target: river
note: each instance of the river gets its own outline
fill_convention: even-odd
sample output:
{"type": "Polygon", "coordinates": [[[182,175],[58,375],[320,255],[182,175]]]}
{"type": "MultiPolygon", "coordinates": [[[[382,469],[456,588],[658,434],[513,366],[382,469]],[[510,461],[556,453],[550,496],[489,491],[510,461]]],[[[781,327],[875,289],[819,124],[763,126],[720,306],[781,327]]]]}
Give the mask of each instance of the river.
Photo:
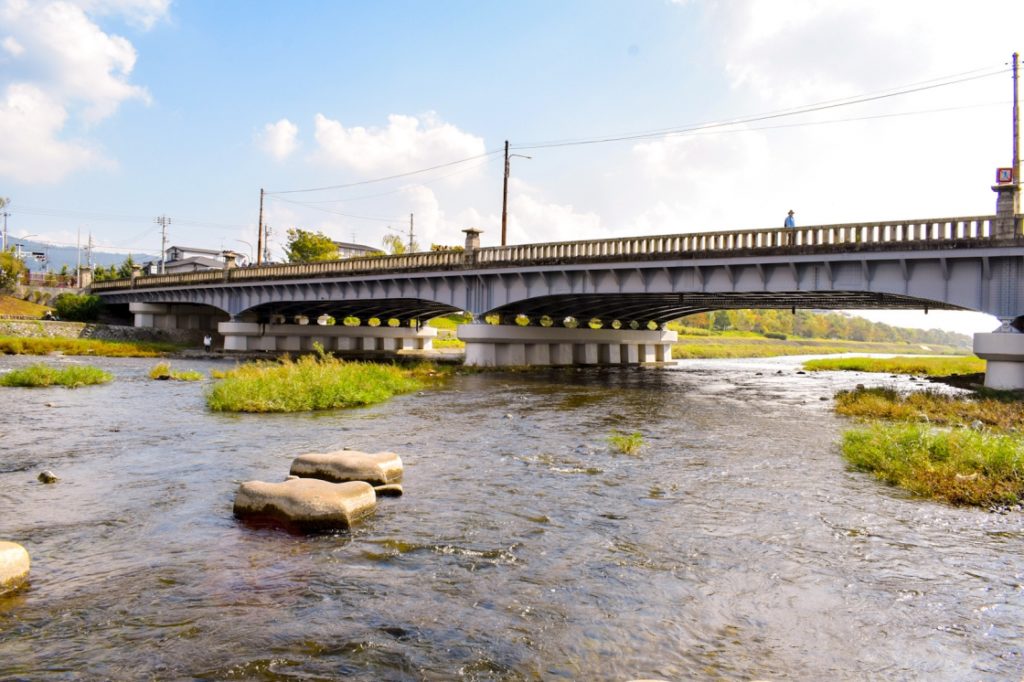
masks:
{"type": "MultiPolygon", "coordinates": [[[[883,375],[799,374],[798,358],[739,361],[687,361],[672,369],[573,369],[457,376],[444,388],[406,395],[372,408],[298,415],[222,415],[204,409],[204,383],[155,382],[146,376],[154,360],[95,359],[117,377],[110,385],[75,389],[0,389],[0,539],[23,543],[33,558],[30,587],[0,599],[0,679],[493,680],[1019,680],[1024,666],[1024,517],[919,500],[845,468],[836,442],[849,423],[831,413],[831,394],[854,383],[915,385],[883,375]],[[231,516],[232,498],[241,480],[282,480],[294,455],[345,447],[398,452],[405,463],[404,497],[380,499],[377,513],[349,533],[300,536],[242,525],[231,516]],[[647,446],[633,457],[609,451],[606,438],[613,430],[642,432],[647,446]],[[44,468],[61,479],[48,486],[35,480],[44,468]]],[[[227,361],[177,361],[175,369],[226,368],[227,361]]],[[[0,370],[39,359],[0,357],[0,370]]]]}

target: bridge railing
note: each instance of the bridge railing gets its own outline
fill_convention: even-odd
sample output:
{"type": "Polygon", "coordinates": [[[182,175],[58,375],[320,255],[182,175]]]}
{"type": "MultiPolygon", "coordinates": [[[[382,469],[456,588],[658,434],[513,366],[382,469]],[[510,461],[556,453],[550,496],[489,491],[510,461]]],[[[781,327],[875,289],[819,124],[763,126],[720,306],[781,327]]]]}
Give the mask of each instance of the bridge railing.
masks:
{"type": "Polygon", "coordinates": [[[98,291],[150,287],[355,274],[371,274],[393,271],[443,269],[494,264],[520,264],[569,259],[602,259],[626,256],[653,257],[703,253],[724,253],[792,247],[828,247],[845,245],[917,243],[933,243],[958,240],[982,240],[992,238],[995,216],[964,217],[840,224],[800,227],[711,232],[479,248],[471,252],[448,251],[373,257],[362,257],[314,263],[272,265],[160,275],[92,283],[91,290],[98,291]]]}
{"type": "Polygon", "coordinates": [[[399,270],[462,267],[465,263],[463,252],[447,251],[389,256],[348,258],[344,260],[309,263],[272,265],[157,275],[125,279],[94,282],[91,286],[91,291],[108,291],[120,289],[145,288],[209,283],[236,282],[282,278],[318,277],[336,275],[373,273],[399,270]]]}
{"type": "Polygon", "coordinates": [[[480,264],[584,258],[600,258],[620,256],[651,256],[705,252],[728,252],[798,246],[825,246],[849,244],[886,244],[906,242],[934,242],[950,240],[991,238],[995,216],[966,217],[863,223],[852,223],[792,228],[779,228],[594,240],[483,248],[476,251],[476,262],[480,264]]]}

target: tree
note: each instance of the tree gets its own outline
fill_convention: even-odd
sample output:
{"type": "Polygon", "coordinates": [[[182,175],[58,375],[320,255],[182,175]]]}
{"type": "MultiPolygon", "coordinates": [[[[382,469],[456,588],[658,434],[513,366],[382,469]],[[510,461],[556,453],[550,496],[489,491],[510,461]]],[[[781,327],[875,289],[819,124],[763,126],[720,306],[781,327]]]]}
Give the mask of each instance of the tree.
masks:
{"type": "Polygon", "coordinates": [[[286,254],[289,262],[296,263],[314,262],[335,260],[339,259],[338,247],[330,238],[320,232],[315,233],[295,228],[287,230],[286,254]]]}
{"type": "Polygon", "coordinates": [[[715,311],[712,321],[712,328],[717,331],[721,331],[729,329],[731,325],[728,312],[724,310],[715,311]]]}
{"type": "Polygon", "coordinates": [[[391,255],[402,255],[408,253],[414,253],[419,251],[419,246],[414,240],[411,245],[411,248],[403,242],[400,236],[396,234],[389,234],[384,236],[382,242],[384,246],[391,255]]]}
{"type": "Polygon", "coordinates": [[[27,267],[22,259],[18,258],[14,248],[4,251],[0,251],[0,293],[6,293],[12,290],[14,286],[27,271],[27,267]]]}
{"type": "Polygon", "coordinates": [[[97,319],[103,307],[102,299],[94,295],[63,293],[54,298],[53,305],[59,318],[63,320],[89,322],[97,319]]]}
{"type": "Polygon", "coordinates": [[[131,278],[135,263],[130,253],[127,257],[117,269],[116,278],[121,279],[131,278]]]}

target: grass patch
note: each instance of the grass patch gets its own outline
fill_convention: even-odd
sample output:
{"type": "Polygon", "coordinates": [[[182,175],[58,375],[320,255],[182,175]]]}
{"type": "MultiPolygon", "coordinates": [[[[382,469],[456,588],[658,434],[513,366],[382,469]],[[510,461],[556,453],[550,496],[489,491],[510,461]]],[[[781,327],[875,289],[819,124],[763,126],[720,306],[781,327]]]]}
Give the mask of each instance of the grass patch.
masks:
{"type": "Polygon", "coordinates": [[[874,424],[867,427],[846,432],[843,437],[843,454],[853,469],[872,473],[878,479],[905,489],[916,495],[964,505],[1001,505],[1018,503],[1024,496],[1024,437],[1017,434],[1006,434],[970,429],[940,429],[929,425],[903,424],[874,424]]]}
{"type": "Polygon", "coordinates": [[[457,348],[465,348],[465,342],[453,337],[449,338],[437,338],[432,341],[432,348],[436,349],[457,348]]]}
{"type": "Polygon", "coordinates": [[[51,309],[47,306],[41,305],[6,295],[0,297],[0,316],[9,316],[41,318],[47,310],[51,309]]]}
{"type": "Polygon", "coordinates": [[[424,383],[415,373],[428,370],[404,370],[396,366],[371,363],[346,362],[326,355],[309,355],[296,360],[285,358],[280,363],[262,362],[244,365],[230,371],[212,387],[207,396],[207,405],[214,411],[261,413],[272,412],[299,412],[361,406],[384,402],[397,394],[409,392],[422,387],[424,383]]]}
{"type": "Polygon", "coordinates": [[[893,421],[923,421],[952,426],[975,425],[979,423],[1000,430],[1008,431],[1013,430],[1024,431],[1024,407],[1020,399],[1007,394],[996,397],[983,397],[976,395],[964,395],[952,396],[928,390],[904,393],[888,388],[865,388],[836,393],[835,410],[840,414],[865,419],[881,419],[893,421]]]}
{"type": "Polygon", "coordinates": [[[173,370],[169,363],[163,362],[153,367],[149,373],[150,378],[156,380],[198,381],[205,378],[202,373],[194,370],[173,370]]]}
{"type": "Polygon", "coordinates": [[[77,366],[60,369],[42,364],[37,364],[17,369],[0,375],[0,385],[10,387],[38,387],[61,386],[68,388],[76,388],[82,386],[109,383],[113,378],[112,374],[98,368],[89,366],[77,366]]]}
{"type": "Polygon", "coordinates": [[[642,434],[635,432],[628,434],[613,430],[607,439],[609,445],[613,450],[623,454],[632,455],[638,453],[645,444],[642,434]]]}
{"type": "Polygon", "coordinates": [[[832,358],[811,360],[803,363],[804,369],[811,371],[850,371],[927,376],[948,376],[956,374],[973,374],[985,371],[986,361],[976,357],[901,357],[888,358],[832,358]]]}
{"type": "Polygon", "coordinates": [[[183,347],[175,344],[154,342],[126,342],[60,337],[47,338],[25,337],[0,337],[0,353],[12,355],[43,355],[59,352],[69,355],[86,355],[108,357],[157,357],[181,350],[183,347]]]}
{"type": "Polygon", "coordinates": [[[672,348],[672,357],[678,359],[690,358],[697,359],[742,358],[851,353],[896,354],[958,355],[964,352],[948,346],[921,345],[902,343],[863,342],[832,339],[791,338],[784,340],[767,338],[748,332],[715,336],[680,335],[679,341],[672,348]]]}

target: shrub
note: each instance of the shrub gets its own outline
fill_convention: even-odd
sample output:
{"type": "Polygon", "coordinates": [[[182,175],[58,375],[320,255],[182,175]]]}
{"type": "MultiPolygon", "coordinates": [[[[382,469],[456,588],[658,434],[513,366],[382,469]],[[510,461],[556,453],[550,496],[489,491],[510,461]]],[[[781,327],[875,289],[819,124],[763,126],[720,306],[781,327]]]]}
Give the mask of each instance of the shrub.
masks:
{"type": "Polygon", "coordinates": [[[94,321],[98,318],[103,306],[102,301],[98,296],[83,294],[84,295],[66,293],[58,295],[53,303],[56,313],[60,319],[71,321],[87,322],[94,321]]]}
{"type": "Polygon", "coordinates": [[[762,335],[766,338],[778,340],[783,340],[783,341],[787,339],[787,335],[782,333],[772,332],[766,332],[762,335]]]}

